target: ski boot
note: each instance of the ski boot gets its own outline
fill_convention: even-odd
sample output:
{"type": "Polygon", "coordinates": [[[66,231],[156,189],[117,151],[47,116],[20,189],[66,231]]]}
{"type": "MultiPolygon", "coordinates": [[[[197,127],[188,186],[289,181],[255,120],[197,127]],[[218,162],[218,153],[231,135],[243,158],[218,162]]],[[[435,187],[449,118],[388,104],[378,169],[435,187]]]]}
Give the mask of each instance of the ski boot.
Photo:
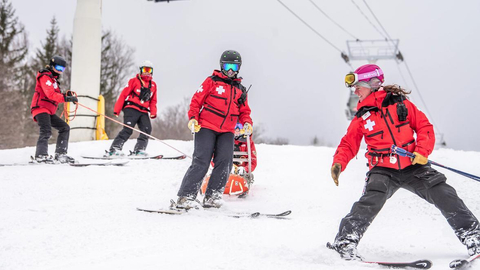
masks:
{"type": "Polygon", "coordinates": [[[333,244],[327,243],[327,247],[334,250],[338,253],[339,253],[341,258],[345,260],[357,260],[361,261],[364,259],[358,254],[357,249],[357,245],[355,242],[348,240],[342,240],[338,241],[335,241],[333,244]]]}
{"type": "Polygon", "coordinates": [[[200,209],[201,207],[200,203],[196,200],[193,198],[185,196],[180,196],[175,204],[172,203],[171,208],[174,209],[182,209],[186,210],[193,209],[200,209]]]}
{"type": "Polygon", "coordinates": [[[67,153],[56,153],[55,156],[55,160],[60,163],[71,163],[71,164],[75,163],[75,159],[67,155],[65,154],[67,153]]]}
{"type": "Polygon", "coordinates": [[[215,192],[211,195],[206,195],[203,200],[203,207],[206,208],[220,208],[223,204],[224,202],[220,193],[216,192],[215,192]]]}
{"type": "Polygon", "coordinates": [[[39,155],[30,158],[32,159],[30,163],[34,163],[49,164],[54,164],[55,162],[53,157],[48,155],[39,155]]]}
{"type": "Polygon", "coordinates": [[[466,237],[464,241],[464,244],[467,246],[468,254],[471,256],[478,254],[480,254],[480,234],[473,234],[471,235],[466,237]]]}
{"type": "Polygon", "coordinates": [[[125,155],[121,150],[121,149],[116,148],[112,148],[108,151],[105,151],[104,157],[109,158],[119,158],[125,156],[125,155]]]}
{"type": "Polygon", "coordinates": [[[145,157],[149,156],[148,155],[148,153],[147,153],[143,150],[136,150],[132,152],[131,150],[129,156],[145,157]]]}

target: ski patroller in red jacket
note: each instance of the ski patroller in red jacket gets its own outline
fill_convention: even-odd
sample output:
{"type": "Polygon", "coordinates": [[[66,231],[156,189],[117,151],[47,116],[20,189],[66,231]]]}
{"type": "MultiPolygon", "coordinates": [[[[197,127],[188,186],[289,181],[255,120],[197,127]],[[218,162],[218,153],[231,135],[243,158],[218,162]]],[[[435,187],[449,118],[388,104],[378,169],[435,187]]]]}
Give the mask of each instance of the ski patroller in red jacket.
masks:
{"type": "MultiPolygon", "coordinates": [[[[235,151],[246,152],[248,152],[248,148],[246,138],[245,136],[238,136],[240,137],[236,137],[234,143],[234,147],[235,151]]],[[[251,166],[252,172],[254,171],[257,165],[257,159],[256,150],[254,142],[250,136],[251,161],[251,166]]],[[[242,162],[244,163],[237,165],[244,167],[246,172],[249,172],[248,167],[248,162],[242,162]]],[[[240,157],[247,158],[248,158],[248,156],[242,156],[240,157]]]]}
{"type": "Polygon", "coordinates": [[[147,114],[149,111],[151,116],[157,116],[157,84],[153,81],[151,76],[140,76],[138,73],[135,77],[130,79],[125,87],[122,91],[114,107],[114,114],[118,116],[123,108],[132,108],[147,114]],[[149,101],[141,101],[140,96],[142,86],[147,88],[150,87],[151,97],[149,101]]]}
{"type": "Polygon", "coordinates": [[[358,111],[355,118],[351,122],[335,153],[333,163],[340,163],[344,171],[348,163],[358,152],[362,138],[364,138],[367,145],[367,151],[366,155],[370,169],[376,166],[398,169],[402,169],[412,164],[410,158],[391,154],[390,147],[394,144],[410,152],[417,152],[427,158],[433,150],[435,142],[435,137],[433,127],[423,112],[422,112],[411,102],[399,96],[380,90],[371,94],[362,101],[358,103],[357,107],[358,111]],[[400,121],[397,112],[397,105],[402,102],[408,111],[408,114],[405,121],[400,121]],[[416,141],[413,134],[416,133],[416,141]]]}
{"type": "Polygon", "coordinates": [[[215,70],[212,76],[208,77],[192,97],[188,114],[189,119],[196,119],[201,127],[209,129],[218,132],[229,132],[234,133],[234,129],[237,121],[243,124],[248,123],[252,124],[252,120],[250,117],[251,110],[248,104],[248,98],[245,99],[244,105],[239,104],[239,99],[242,95],[242,91],[239,87],[241,82],[239,78],[231,80],[220,71],[215,70]]]}
{"type": "Polygon", "coordinates": [[[66,102],[64,96],[61,92],[59,84],[57,80],[59,76],[54,76],[52,72],[46,69],[39,71],[36,77],[36,85],[34,94],[32,99],[31,106],[31,113],[35,122],[35,116],[41,113],[47,113],[51,115],[55,114],[57,110],[59,102],[60,103],[66,102]]]}

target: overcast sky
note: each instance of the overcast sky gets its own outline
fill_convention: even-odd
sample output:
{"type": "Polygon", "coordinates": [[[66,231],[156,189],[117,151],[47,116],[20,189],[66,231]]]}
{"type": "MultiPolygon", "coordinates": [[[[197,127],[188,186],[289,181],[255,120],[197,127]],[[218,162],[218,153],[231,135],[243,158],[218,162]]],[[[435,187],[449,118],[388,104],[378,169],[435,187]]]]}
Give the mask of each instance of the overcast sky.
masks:
{"type": "MultiPolygon", "coordinates": [[[[284,137],[294,144],[309,144],[315,136],[333,146],[337,146],[349,123],[344,114],[349,91],[344,85],[344,77],[351,69],[341,58],[339,52],[304,25],[276,0],[197,0],[166,3],[155,3],[144,0],[103,0],[102,20],[103,28],[112,30],[134,49],[137,64],[147,59],[154,63],[154,78],[159,88],[159,110],[180,103],[184,97],[190,98],[206,77],[219,67],[219,57],[224,50],[233,49],[241,52],[243,63],[240,73],[247,87],[252,84],[249,98],[254,125],[263,126],[268,137],[284,137]]],[[[387,84],[399,84],[412,90],[411,100],[423,111],[427,112],[437,131],[443,134],[448,148],[480,151],[478,110],[480,97],[480,65],[480,0],[452,1],[425,0],[381,1],[366,1],[392,39],[400,39],[400,48],[418,86],[416,90],[404,64],[391,60],[380,60],[376,63],[384,70],[387,84]]],[[[44,39],[51,19],[55,15],[60,28],[60,35],[68,37],[72,34],[76,0],[14,0],[12,2],[20,21],[24,24],[29,35],[32,53],[44,39]]],[[[314,1],[323,11],[350,33],[361,40],[382,39],[381,28],[362,0],[314,1]],[[356,3],[368,19],[358,10],[356,3]]],[[[337,48],[347,52],[346,41],[353,38],[329,20],[307,0],[281,0],[337,48]]],[[[351,61],[354,68],[367,63],[364,61],[351,61]]]]}

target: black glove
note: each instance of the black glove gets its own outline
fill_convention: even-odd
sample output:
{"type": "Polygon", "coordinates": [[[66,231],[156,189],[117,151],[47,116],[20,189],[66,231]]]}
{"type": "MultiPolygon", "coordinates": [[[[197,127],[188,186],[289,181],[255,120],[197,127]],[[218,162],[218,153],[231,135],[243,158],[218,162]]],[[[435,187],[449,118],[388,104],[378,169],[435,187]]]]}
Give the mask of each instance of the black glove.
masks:
{"type": "Polygon", "coordinates": [[[75,96],[71,96],[66,94],[62,94],[64,95],[64,98],[65,102],[73,102],[75,105],[78,101],[78,98],[75,96]]]}

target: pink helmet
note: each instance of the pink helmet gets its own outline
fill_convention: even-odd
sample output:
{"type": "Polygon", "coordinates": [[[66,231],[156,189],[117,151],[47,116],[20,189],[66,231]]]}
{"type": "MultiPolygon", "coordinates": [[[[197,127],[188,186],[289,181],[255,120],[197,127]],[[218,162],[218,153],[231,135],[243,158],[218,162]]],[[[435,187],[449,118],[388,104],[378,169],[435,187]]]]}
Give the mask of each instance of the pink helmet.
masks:
{"type": "Polygon", "coordinates": [[[356,73],[358,77],[358,81],[362,81],[369,82],[372,78],[376,78],[380,80],[382,84],[384,81],[384,74],[380,67],[374,64],[366,64],[356,69],[354,73],[356,73]]]}

